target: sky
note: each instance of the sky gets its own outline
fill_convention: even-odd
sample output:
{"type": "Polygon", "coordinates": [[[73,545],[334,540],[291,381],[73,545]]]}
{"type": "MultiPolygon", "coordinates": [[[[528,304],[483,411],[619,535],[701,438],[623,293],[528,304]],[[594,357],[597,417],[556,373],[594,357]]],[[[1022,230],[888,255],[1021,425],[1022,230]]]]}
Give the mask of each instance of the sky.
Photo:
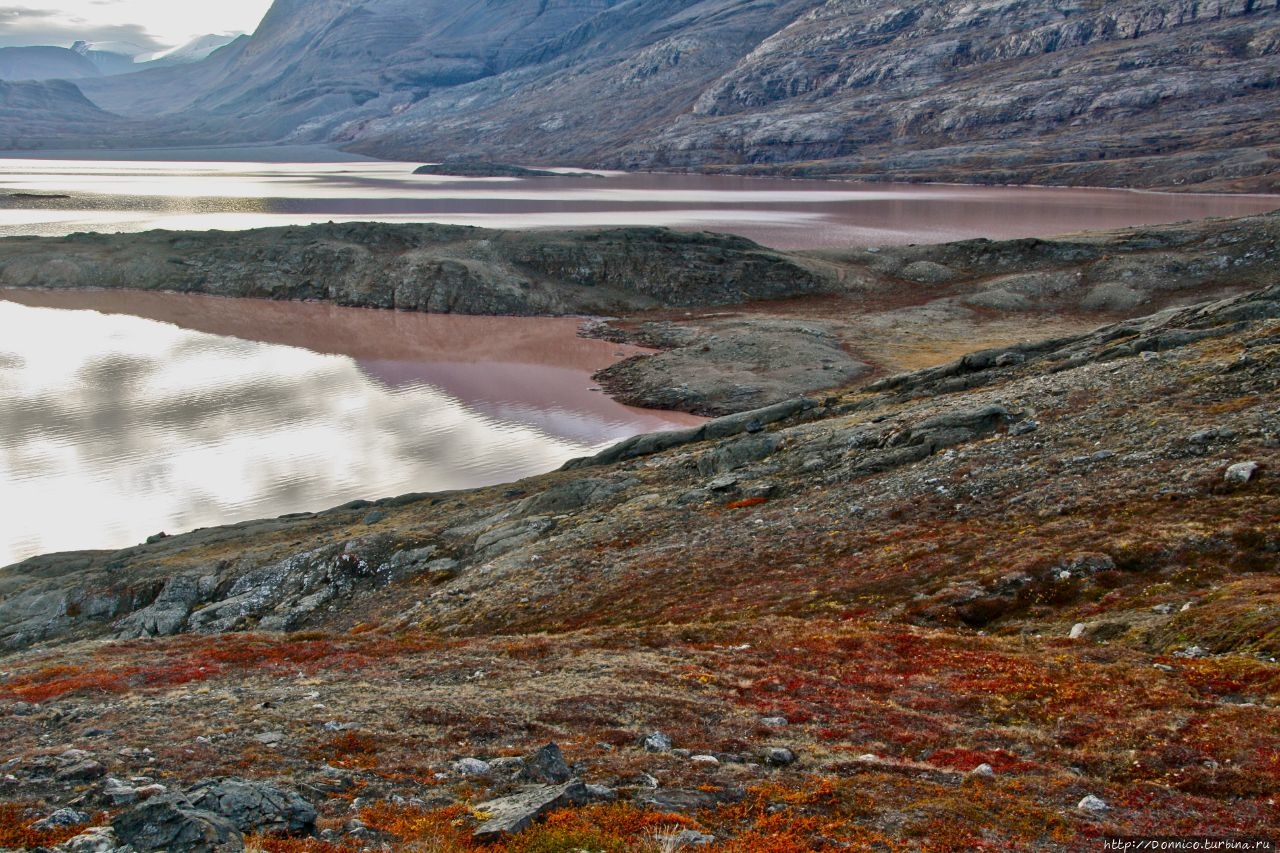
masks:
{"type": "Polygon", "coordinates": [[[0,46],[49,45],[68,47],[76,40],[95,42],[121,41],[130,42],[153,51],[180,45],[199,35],[234,31],[253,32],[273,0],[217,0],[213,2],[176,2],[172,0],[15,0],[0,0],[0,46]]]}

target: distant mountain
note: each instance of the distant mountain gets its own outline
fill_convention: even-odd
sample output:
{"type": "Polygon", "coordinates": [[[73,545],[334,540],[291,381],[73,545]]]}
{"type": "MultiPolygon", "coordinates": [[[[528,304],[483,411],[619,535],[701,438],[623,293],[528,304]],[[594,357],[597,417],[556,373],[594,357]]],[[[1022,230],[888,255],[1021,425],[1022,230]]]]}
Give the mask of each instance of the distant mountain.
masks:
{"type": "Polygon", "coordinates": [[[100,147],[101,143],[94,144],[91,140],[104,138],[124,129],[119,119],[103,111],[87,100],[75,85],[66,81],[38,81],[0,82],[0,149],[30,149],[48,146],[50,141],[62,138],[84,139],[90,147],[100,147]]]}
{"type": "Polygon", "coordinates": [[[246,35],[241,32],[228,33],[210,34],[198,37],[180,46],[156,53],[147,54],[138,58],[139,64],[149,67],[154,67],[187,64],[197,62],[206,58],[215,51],[246,35]]]}
{"type": "Polygon", "coordinates": [[[0,47],[0,80],[30,80],[75,79],[97,76],[101,73],[94,63],[75,51],[58,47],[37,46],[33,47],[0,47]]]}
{"type": "Polygon", "coordinates": [[[190,64],[206,59],[210,54],[242,37],[243,33],[225,33],[201,36],[181,46],[158,52],[137,44],[125,42],[109,42],[91,43],[83,40],[75,42],[70,49],[52,46],[0,47],[0,80],[76,80],[132,73],[158,67],[190,64]]]}
{"type": "Polygon", "coordinates": [[[1278,189],[1280,114],[1280,4],[1229,0],[1004,0],[886,3],[873,0],[394,0],[277,0],[257,31],[190,65],[82,81],[84,93],[104,109],[142,119],[168,143],[275,141],[335,143],[363,153],[421,161],[466,157],[499,162],[829,174],[887,178],[1278,189]]]}
{"type": "Polygon", "coordinates": [[[99,42],[91,43],[80,39],[72,45],[71,50],[77,53],[94,64],[101,74],[108,75],[127,73],[136,70],[135,64],[139,56],[147,52],[148,48],[129,42],[99,42]]]}

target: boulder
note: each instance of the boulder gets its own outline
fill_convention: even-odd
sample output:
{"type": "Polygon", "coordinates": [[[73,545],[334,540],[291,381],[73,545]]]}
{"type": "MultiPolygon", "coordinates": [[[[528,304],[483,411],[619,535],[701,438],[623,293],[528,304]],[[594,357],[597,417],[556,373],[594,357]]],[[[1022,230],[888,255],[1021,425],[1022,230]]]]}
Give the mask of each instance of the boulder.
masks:
{"type": "Polygon", "coordinates": [[[557,784],[568,782],[572,776],[572,771],[566,762],[559,746],[550,742],[525,762],[518,777],[524,781],[557,784]]]}

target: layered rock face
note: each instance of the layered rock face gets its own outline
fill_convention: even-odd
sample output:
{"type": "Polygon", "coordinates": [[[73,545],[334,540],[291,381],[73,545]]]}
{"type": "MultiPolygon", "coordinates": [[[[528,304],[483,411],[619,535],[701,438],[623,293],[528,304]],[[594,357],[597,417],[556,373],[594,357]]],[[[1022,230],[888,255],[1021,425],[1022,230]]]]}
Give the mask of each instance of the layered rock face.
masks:
{"type": "Polygon", "coordinates": [[[626,160],[639,165],[658,157],[686,163],[787,162],[845,158],[836,170],[866,172],[978,173],[999,180],[1020,177],[1053,163],[1065,177],[1116,174],[1109,161],[1164,157],[1173,160],[1198,148],[1229,150],[1230,167],[1220,161],[1181,177],[1150,163],[1133,168],[1137,184],[1147,169],[1153,182],[1174,183],[1264,173],[1274,168],[1265,151],[1274,137],[1280,20],[1277,4],[1235,0],[1216,2],[1036,2],[916,3],[895,8],[865,0],[826,3],[767,40],[702,94],[693,108],[649,143],[632,146],[626,160]]]}

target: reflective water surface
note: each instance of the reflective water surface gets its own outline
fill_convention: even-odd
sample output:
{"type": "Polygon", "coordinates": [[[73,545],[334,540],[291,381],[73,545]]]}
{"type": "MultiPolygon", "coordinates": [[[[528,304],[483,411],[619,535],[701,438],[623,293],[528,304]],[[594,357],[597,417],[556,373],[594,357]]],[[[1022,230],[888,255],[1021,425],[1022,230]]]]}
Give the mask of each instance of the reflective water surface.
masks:
{"type": "Polygon", "coordinates": [[[634,433],[687,426],[695,417],[625,408],[594,388],[590,373],[638,350],[577,337],[578,320],[458,317],[338,308],[332,306],[149,293],[0,291],[0,488],[5,510],[0,532],[0,565],[55,550],[125,547],[154,534],[331,507],[349,500],[499,483],[538,473],[634,433]]]}
{"type": "Polygon", "coordinates": [[[527,179],[467,179],[412,175],[413,164],[373,161],[325,163],[146,162],[0,159],[0,236],[102,231],[238,229],[344,220],[428,221],[499,228],[551,228],[655,225],[736,233],[777,248],[811,248],[942,241],[974,237],[1009,238],[1257,213],[1280,207],[1280,197],[1151,193],[1121,190],[878,184],[691,175],[601,173],[595,176],[527,179]]]}

